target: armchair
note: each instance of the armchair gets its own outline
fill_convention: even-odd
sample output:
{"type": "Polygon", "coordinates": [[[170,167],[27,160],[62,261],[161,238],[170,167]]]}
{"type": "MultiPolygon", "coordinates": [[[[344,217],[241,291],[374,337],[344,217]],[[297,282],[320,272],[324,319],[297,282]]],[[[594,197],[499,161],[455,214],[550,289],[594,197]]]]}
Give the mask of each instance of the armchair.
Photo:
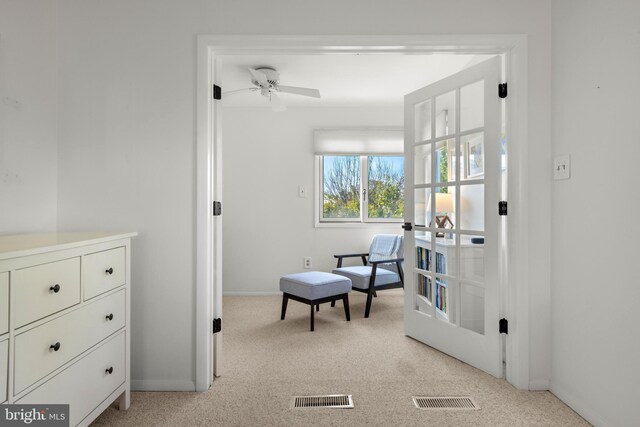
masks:
{"type": "Polygon", "coordinates": [[[349,278],[352,282],[352,290],[360,292],[367,293],[367,297],[365,313],[365,318],[369,317],[373,297],[377,295],[375,291],[396,288],[404,288],[404,275],[402,267],[403,259],[403,235],[375,235],[373,239],[368,253],[356,253],[333,256],[338,259],[337,266],[332,272],[349,278]],[[343,258],[361,257],[363,266],[342,267],[343,258]]]}

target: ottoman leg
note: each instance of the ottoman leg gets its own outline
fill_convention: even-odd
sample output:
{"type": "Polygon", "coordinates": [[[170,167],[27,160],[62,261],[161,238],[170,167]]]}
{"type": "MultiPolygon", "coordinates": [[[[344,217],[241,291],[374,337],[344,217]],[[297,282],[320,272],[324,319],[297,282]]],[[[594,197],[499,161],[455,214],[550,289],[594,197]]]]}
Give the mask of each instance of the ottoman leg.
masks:
{"type": "Polygon", "coordinates": [[[314,306],[312,303],[310,306],[310,331],[314,331],[314,306]]]}
{"type": "Polygon", "coordinates": [[[334,300],[332,301],[331,302],[331,307],[335,307],[335,302],[337,301],[334,300]]]}
{"type": "Polygon", "coordinates": [[[345,294],[342,299],[343,301],[344,308],[346,320],[349,321],[350,321],[350,311],[349,307],[348,294],[345,294]]]}
{"type": "Polygon", "coordinates": [[[286,312],[288,300],[288,295],[285,293],[283,293],[282,307],[281,312],[281,320],[284,320],[286,312]]]}
{"type": "Polygon", "coordinates": [[[316,311],[319,312],[319,306],[321,305],[317,304],[316,305],[316,311]]]}

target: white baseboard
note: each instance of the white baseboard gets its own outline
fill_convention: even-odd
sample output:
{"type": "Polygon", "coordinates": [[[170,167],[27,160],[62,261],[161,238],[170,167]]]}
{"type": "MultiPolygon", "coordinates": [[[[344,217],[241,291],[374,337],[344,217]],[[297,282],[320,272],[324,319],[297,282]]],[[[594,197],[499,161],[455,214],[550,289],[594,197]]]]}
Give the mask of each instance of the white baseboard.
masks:
{"type": "Polygon", "coordinates": [[[268,296],[281,295],[282,293],[278,291],[261,292],[241,291],[223,291],[223,296],[268,296]]]}
{"type": "Polygon", "coordinates": [[[586,403],[575,398],[572,394],[567,392],[566,390],[551,383],[550,386],[550,392],[553,394],[568,406],[594,426],[610,426],[614,424],[605,422],[595,411],[593,407],[586,403]]]}
{"type": "Polygon", "coordinates": [[[194,381],[180,380],[137,380],[131,379],[131,387],[132,391],[194,391],[196,390],[194,381]]]}
{"type": "Polygon", "coordinates": [[[545,391],[549,390],[550,386],[550,382],[549,379],[539,379],[535,380],[531,380],[529,383],[529,390],[534,391],[545,391]]]}

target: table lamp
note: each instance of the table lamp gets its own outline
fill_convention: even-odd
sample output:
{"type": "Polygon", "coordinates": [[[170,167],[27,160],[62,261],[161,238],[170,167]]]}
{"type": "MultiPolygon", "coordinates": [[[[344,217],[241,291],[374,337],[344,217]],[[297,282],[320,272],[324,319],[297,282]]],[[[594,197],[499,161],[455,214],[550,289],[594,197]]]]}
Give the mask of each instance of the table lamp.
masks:
{"type": "MultiPolygon", "coordinates": [[[[454,224],[448,214],[454,212],[454,198],[453,194],[447,193],[435,193],[436,199],[435,220],[436,228],[453,228],[454,224]]],[[[444,232],[436,232],[436,237],[444,237],[444,232]]],[[[429,201],[428,211],[430,211],[431,206],[431,201],[429,201]]]]}

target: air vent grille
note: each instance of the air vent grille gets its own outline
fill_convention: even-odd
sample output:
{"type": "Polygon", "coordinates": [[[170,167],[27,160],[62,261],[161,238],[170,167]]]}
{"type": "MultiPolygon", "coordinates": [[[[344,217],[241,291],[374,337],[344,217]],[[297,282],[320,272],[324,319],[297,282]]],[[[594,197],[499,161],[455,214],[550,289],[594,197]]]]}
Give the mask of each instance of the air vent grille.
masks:
{"type": "Polygon", "coordinates": [[[297,396],[293,398],[293,408],[352,408],[354,407],[352,395],[320,395],[318,396],[297,396]]]}
{"type": "Polygon", "coordinates": [[[453,409],[458,410],[478,410],[480,408],[471,397],[418,397],[414,396],[413,401],[416,407],[420,409],[445,409],[449,410],[453,409]]]}

